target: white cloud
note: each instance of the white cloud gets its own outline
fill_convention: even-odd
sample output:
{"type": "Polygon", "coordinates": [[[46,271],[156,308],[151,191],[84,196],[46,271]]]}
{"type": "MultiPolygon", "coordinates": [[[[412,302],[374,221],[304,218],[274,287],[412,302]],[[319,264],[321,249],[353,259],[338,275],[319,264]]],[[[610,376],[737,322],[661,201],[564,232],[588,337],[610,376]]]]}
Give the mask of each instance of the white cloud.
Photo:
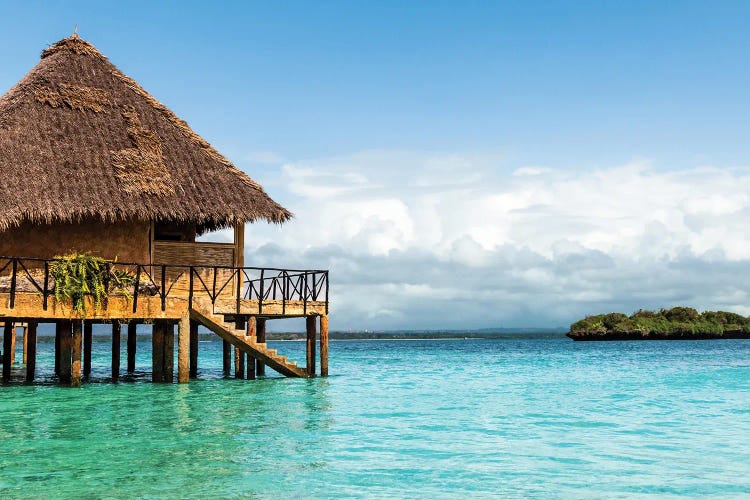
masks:
{"type": "Polygon", "coordinates": [[[586,171],[559,170],[541,167],[509,168],[500,155],[435,155],[412,152],[365,151],[351,156],[285,164],[274,178],[257,178],[261,183],[286,188],[270,194],[296,214],[295,220],[280,229],[257,224],[249,227],[247,261],[282,266],[331,267],[334,320],[343,328],[415,327],[565,324],[579,315],[604,310],[667,306],[681,301],[699,307],[722,307],[744,312],[750,290],[750,247],[744,240],[750,226],[750,168],[702,168],[662,171],[644,161],[586,171]]]}

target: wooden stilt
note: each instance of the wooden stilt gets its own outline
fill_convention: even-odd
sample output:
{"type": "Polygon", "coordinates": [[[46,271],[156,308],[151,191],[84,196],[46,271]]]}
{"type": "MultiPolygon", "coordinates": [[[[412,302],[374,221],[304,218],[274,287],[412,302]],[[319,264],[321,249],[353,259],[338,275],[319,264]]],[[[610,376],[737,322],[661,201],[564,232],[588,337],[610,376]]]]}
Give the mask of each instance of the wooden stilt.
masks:
{"type": "Polygon", "coordinates": [[[22,347],[22,361],[25,366],[28,360],[27,352],[28,350],[28,323],[22,327],[23,334],[22,347]]]}
{"type": "Polygon", "coordinates": [[[170,322],[164,322],[164,349],[163,347],[164,362],[163,381],[167,383],[172,383],[174,380],[174,324],[170,322]]]}
{"type": "Polygon", "coordinates": [[[75,320],[73,324],[71,362],[71,376],[70,385],[73,387],[78,387],[81,385],[82,373],[82,329],[83,325],[81,320],[75,320]]]}
{"type": "Polygon", "coordinates": [[[328,319],[327,315],[322,315],[320,319],[320,368],[321,376],[328,376],[328,339],[329,335],[328,328],[328,319]]]}
{"type": "Polygon", "coordinates": [[[3,357],[2,380],[4,382],[10,381],[11,375],[11,360],[12,332],[14,328],[14,324],[12,320],[6,320],[4,325],[3,340],[3,357]]]}
{"type": "Polygon", "coordinates": [[[92,339],[92,330],[93,324],[89,321],[84,321],[83,340],[83,376],[87,378],[90,376],[91,370],[91,361],[92,339]]]}
{"type": "Polygon", "coordinates": [[[310,377],[314,377],[316,374],[316,370],[315,366],[316,362],[316,350],[315,346],[316,338],[316,317],[312,316],[306,317],[307,345],[306,355],[307,353],[306,366],[307,372],[310,377]]]}
{"type": "Polygon", "coordinates": [[[119,320],[112,320],[112,352],[111,375],[113,382],[118,382],[120,370],[121,352],[121,324],[119,320]]]}
{"type": "Polygon", "coordinates": [[[130,374],[135,371],[135,365],[137,345],[137,323],[134,321],[129,321],[127,329],[127,370],[130,374]]]}
{"type": "Polygon", "coordinates": [[[59,366],[60,364],[59,379],[60,383],[65,384],[71,384],[72,368],[72,351],[73,337],[72,339],[73,322],[69,320],[61,320],[58,322],[60,338],[60,353],[59,366]]]}
{"type": "Polygon", "coordinates": [[[189,380],[190,356],[191,338],[191,322],[188,314],[185,314],[180,320],[178,328],[178,383],[187,383],[189,380]]]}
{"type": "Polygon", "coordinates": [[[55,323],[55,348],[54,363],[55,361],[54,371],[55,375],[59,377],[60,373],[61,346],[61,324],[59,321],[55,323]]]}
{"type": "Polygon", "coordinates": [[[235,352],[235,378],[240,379],[245,379],[245,361],[246,355],[240,349],[235,346],[234,350],[235,352]]]}
{"type": "Polygon", "coordinates": [[[164,366],[163,367],[164,357],[163,353],[164,347],[164,333],[163,322],[157,321],[152,326],[152,382],[162,382],[163,378],[164,366]]]}
{"type": "MultiPolygon", "coordinates": [[[[252,380],[256,378],[256,360],[252,355],[248,353],[246,363],[246,377],[248,380],[252,380]]],[[[246,329],[246,337],[252,340],[256,339],[256,317],[249,317],[247,322],[246,329]]]]}
{"type": "Polygon", "coordinates": [[[10,360],[10,364],[16,364],[16,354],[17,332],[16,323],[12,323],[11,335],[10,360]]]}
{"type": "Polygon", "coordinates": [[[231,351],[232,347],[230,343],[224,340],[222,341],[223,355],[223,373],[225,377],[230,375],[231,369],[231,351]]]}
{"type": "MultiPolygon", "coordinates": [[[[256,323],[256,334],[258,343],[266,343],[266,318],[257,318],[256,323]]],[[[256,376],[263,376],[265,373],[265,366],[260,360],[256,360],[256,376]]]]}
{"type": "Polygon", "coordinates": [[[199,341],[198,328],[199,322],[190,319],[190,342],[189,349],[190,347],[189,364],[189,374],[190,378],[197,378],[198,368],[198,347],[199,341]]]}
{"type": "Polygon", "coordinates": [[[35,375],[36,353],[37,349],[37,322],[29,322],[24,335],[25,339],[28,335],[28,340],[24,341],[27,347],[26,370],[26,382],[33,382],[35,375]]]}

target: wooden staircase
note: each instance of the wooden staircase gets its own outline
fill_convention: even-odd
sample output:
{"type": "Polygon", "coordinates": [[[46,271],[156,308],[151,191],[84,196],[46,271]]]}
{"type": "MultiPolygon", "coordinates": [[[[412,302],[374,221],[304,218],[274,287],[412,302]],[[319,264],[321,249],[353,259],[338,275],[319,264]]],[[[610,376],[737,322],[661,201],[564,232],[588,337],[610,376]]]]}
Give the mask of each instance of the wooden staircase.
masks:
{"type": "Polygon", "coordinates": [[[205,304],[194,300],[190,313],[191,319],[195,320],[243,352],[251,355],[272,369],[285,376],[306,378],[310,376],[306,370],[298,367],[295,361],[289,361],[286,356],[279,355],[276,350],[268,348],[267,343],[259,343],[253,338],[245,336],[245,330],[235,328],[233,324],[225,322],[222,315],[214,314],[210,303],[205,304]]]}

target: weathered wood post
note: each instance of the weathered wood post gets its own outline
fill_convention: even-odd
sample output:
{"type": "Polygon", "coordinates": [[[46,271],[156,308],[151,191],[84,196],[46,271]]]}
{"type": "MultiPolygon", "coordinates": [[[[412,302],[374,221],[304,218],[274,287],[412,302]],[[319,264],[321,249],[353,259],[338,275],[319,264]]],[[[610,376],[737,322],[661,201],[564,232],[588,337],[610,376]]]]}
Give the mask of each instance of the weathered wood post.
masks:
{"type": "Polygon", "coordinates": [[[10,364],[16,364],[16,355],[17,333],[16,322],[11,322],[12,327],[11,332],[11,336],[10,359],[10,364]]]}
{"type": "Polygon", "coordinates": [[[159,321],[155,321],[152,326],[152,382],[163,382],[164,364],[164,357],[163,353],[164,347],[164,333],[163,322],[159,321]]]}
{"type": "Polygon", "coordinates": [[[328,315],[320,315],[320,360],[321,368],[320,366],[321,376],[328,376],[328,339],[329,335],[328,328],[328,315]]]}
{"type": "Polygon", "coordinates": [[[91,321],[84,321],[83,342],[83,377],[89,377],[91,372],[92,340],[92,331],[93,325],[91,321]]]}
{"type": "Polygon", "coordinates": [[[22,329],[23,330],[22,351],[22,360],[24,365],[27,364],[28,356],[28,323],[25,323],[22,329]]]}
{"type": "Polygon", "coordinates": [[[245,379],[245,355],[238,346],[234,346],[234,358],[235,378],[240,379],[245,379]]]}
{"type": "MultiPolygon", "coordinates": [[[[252,380],[256,378],[256,361],[254,357],[249,353],[247,355],[247,368],[246,379],[252,380]]],[[[253,317],[249,317],[246,326],[246,337],[252,341],[256,341],[256,319],[253,315],[253,317]]]]}
{"type": "Polygon", "coordinates": [[[189,374],[190,378],[197,378],[198,368],[198,347],[199,341],[198,328],[199,322],[190,319],[190,345],[189,374]]]}
{"type": "Polygon", "coordinates": [[[112,352],[111,375],[113,382],[118,382],[119,378],[121,359],[121,324],[119,320],[113,320],[111,325],[112,329],[112,352]]]}
{"type": "Polygon", "coordinates": [[[82,330],[83,324],[81,320],[75,320],[73,323],[71,361],[71,376],[70,383],[71,387],[78,387],[81,385],[82,371],[82,364],[81,360],[82,356],[82,330]]]}
{"type": "Polygon", "coordinates": [[[316,350],[315,346],[316,338],[316,325],[317,321],[315,316],[306,316],[307,346],[306,352],[307,356],[306,365],[308,376],[313,377],[316,375],[316,370],[315,366],[316,362],[316,350]]]}
{"type": "Polygon", "coordinates": [[[6,382],[10,381],[11,375],[11,360],[12,332],[14,329],[14,324],[12,319],[6,319],[4,326],[3,337],[3,358],[2,381],[6,382]]]}
{"type": "Polygon", "coordinates": [[[190,371],[190,360],[192,337],[192,326],[189,315],[189,312],[186,311],[180,319],[178,330],[178,383],[186,383],[189,381],[190,371]]]}
{"type": "Polygon", "coordinates": [[[61,346],[61,335],[62,337],[61,328],[61,324],[58,320],[55,324],[55,335],[54,358],[55,365],[54,370],[55,375],[59,377],[60,373],[61,346]]]}
{"type": "Polygon", "coordinates": [[[128,324],[127,333],[127,370],[130,374],[135,371],[135,365],[137,345],[137,323],[135,320],[131,320],[128,324]]]}
{"type": "MultiPolygon", "coordinates": [[[[266,343],[266,318],[257,318],[256,323],[256,334],[258,343],[266,343]]],[[[265,366],[260,360],[256,360],[256,376],[263,376],[265,373],[265,366]]]]}
{"type": "Polygon", "coordinates": [[[230,375],[231,369],[231,351],[232,347],[230,343],[225,340],[222,340],[223,358],[223,374],[225,377],[230,375]]]}
{"type": "Polygon", "coordinates": [[[73,321],[69,320],[59,320],[58,324],[60,339],[59,374],[59,381],[63,384],[70,384],[71,382],[72,371],[73,325],[73,321]]]}
{"type": "Polygon", "coordinates": [[[173,322],[165,321],[163,323],[164,333],[164,344],[163,353],[164,359],[163,382],[170,383],[174,382],[174,332],[175,326],[173,322]]]}
{"type": "Polygon", "coordinates": [[[26,341],[27,349],[26,374],[26,382],[33,382],[35,375],[36,353],[37,349],[37,322],[29,322],[24,337],[28,336],[28,340],[26,341]]]}

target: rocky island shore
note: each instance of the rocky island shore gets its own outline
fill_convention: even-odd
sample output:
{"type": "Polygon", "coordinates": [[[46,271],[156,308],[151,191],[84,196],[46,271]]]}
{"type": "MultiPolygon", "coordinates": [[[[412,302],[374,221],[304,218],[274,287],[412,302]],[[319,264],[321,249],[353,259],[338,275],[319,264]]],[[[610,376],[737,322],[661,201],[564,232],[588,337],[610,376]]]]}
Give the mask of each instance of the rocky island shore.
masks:
{"type": "Polygon", "coordinates": [[[629,316],[622,313],[613,313],[589,316],[572,324],[566,336],[577,341],[642,340],[692,340],[715,339],[750,339],[750,318],[734,313],[722,311],[707,311],[700,313],[695,309],[687,307],[676,307],[657,311],[640,310],[629,316]]]}

